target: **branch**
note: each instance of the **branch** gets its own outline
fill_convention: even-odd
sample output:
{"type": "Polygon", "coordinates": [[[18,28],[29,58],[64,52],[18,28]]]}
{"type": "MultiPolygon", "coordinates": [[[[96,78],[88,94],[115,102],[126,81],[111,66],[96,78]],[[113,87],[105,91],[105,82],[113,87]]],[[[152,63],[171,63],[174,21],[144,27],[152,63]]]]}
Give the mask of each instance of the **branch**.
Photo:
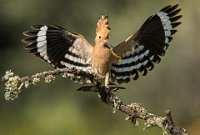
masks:
{"type": "Polygon", "coordinates": [[[188,135],[186,129],[176,126],[172,118],[171,114],[169,110],[166,111],[166,115],[165,117],[161,117],[149,112],[143,107],[136,103],[132,103],[129,105],[124,104],[116,95],[110,92],[110,93],[105,94],[106,91],[100,87],[97,88],[99,89],[101,96],[105,96],[107,97],[103,97],[103,101],[107,104],[111,105],[113,107],[114,111],[118,110],[127,115],[126,120],[127,120],[136,127],[138,124],[137,119],[141,119],[145,121],[145,129],[155,126],[157,126],[161,128],[163,132],[163,134],[167,134],[169,133],[173,135],[188,135]],[[104,93],[104,94],[101,94],[102,93],[104,93]]]}
{"type": "Polygon", "coordinates": [[[2,77],[2,81],[5,82],[6,87],[5,98],[7,100],[12,100],[16,99],[21,91],[22,87],[28,88],[30,85],[34,85],[42,79],[44,79],[46,83],[50,83],[51,81],[55,79],[54,75],[62,75],[62,77],[69,77],[69,79],[73,80],[73,78],[71,74],[76,77],[76,76],[80,76],[85,79],[84,80],[85,84],[90,84],[90,86],[85,86],[79,89],[81,91],[89,91],[98,92],[100,96],[102,101],[107,104],[112,106],[114,111],[118,110],[127,115],[127,116],[126,120],[130,121],[134,126],[138,125],[137,119],[141,119],[145,121],[145,127],[144,129],[152,127],[157,126],[161,128],[163,132],[163,134],[165,134],[169,133],[173,135],[188,135],[186,129],[182,128],[176,126],[172,118],[170,111],[166,111],[166,115],[165,117],[161,117],[149,112],[145,108],[141,106],[136,103],[133,103],[129,105],[124,104],[114,93],[113,95],[113,89],[108,89],[103,86],[98,82],[99,78],[89,69],[87,71],[83,71],[75,69],[69,69],[65,68],[63,69],[57,69],[50,71],[41,72],[31,76],[20,77],[16,75],[14,75],[14,73],[10,71],[6,71],[6,74],[2,77]],[[87,90],[84,89],[86,88],[87,90]]]}
{"type": "Polygon", "coordinates": [[[74,80],[74,76],[81,76],[82,78],[81,77],[83,83],[91,83],[95,84],[98,82],[94,82],[100,79],[92,73],[88,68],[87,72],[85,71],[80,70],[76,69],[62,68],[64,69],[57,69],[34,74],[34,75],[22,77],[18,77],[20,76],[14,74],[11,70],[7,71],[6,72],[4,76],[2,78],[2,82],[5,82],[5,91],[6,89],[5,96],[4,94],[6,100],[10,101],[15,99],[18,98],[20,92],[23,87],[27,88],[31,85],[35,85],[42,79],[44,79],[45,83],[49,83],[55,79],[54,75],[62,75],[62,77],[67,77],[72,80],[74,80]],[[72,75],[73,73],[73,77],[72,75]]]}

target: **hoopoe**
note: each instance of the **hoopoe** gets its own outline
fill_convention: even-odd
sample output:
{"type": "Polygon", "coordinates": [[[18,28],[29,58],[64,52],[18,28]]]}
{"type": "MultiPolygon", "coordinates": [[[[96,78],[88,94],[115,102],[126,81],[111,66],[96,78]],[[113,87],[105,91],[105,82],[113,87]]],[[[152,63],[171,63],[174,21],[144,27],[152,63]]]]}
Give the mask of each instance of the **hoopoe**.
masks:
{"type": "MultiPolygon", "coordinates": [[[[94,46],[90,45],[86,39],[80,34],[73,32],[67,30],[59,26],[55,25],[37,25],[31,26],[32,30],[24,32],[24,37],[22,41],[25,45],[25,47],[30,52],[44,60],[50,64],[55,68],[75,68],[85,70],[86,68],[90,68],[98,75],[102,77],[101,81],[104,86],[109,87],[109,84],[116,82],[120,84],[121,83],[128,83],[131,79],[135,80],[138,79],[139,75],[145,75],[154,68],[154,64],[160,62],[162,56],[164,56],[165,52],[169,45],[169,42],[173,39],[172,36],[176,32],[175,27],[182,23],[178,20],[183,16],[177,14],[182,10],[176,5],[170,5],[163,8],[158,12],[154,15],[150,16],[136,33],[130,36],[124,41],[113,48],[109,42],[109,38],[110,28],[108,24],[108,16],[101,16],[97,24],[96,32],[95,45],[94,46]]],[[[77,77],[73,77],[76,79],[77,77]]]]}

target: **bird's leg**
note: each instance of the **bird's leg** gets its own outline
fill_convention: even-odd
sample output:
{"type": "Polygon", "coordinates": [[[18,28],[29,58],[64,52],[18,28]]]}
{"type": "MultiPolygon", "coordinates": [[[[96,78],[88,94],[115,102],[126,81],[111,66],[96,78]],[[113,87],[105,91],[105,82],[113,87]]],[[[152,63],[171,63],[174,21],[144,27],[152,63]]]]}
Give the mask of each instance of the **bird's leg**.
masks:
{"type": "Polygon", "coordinates": [[[117,84],[110,82],[110,73],[108,73],[110,72],[106,73],[105,80],[105,91],[109,92],[112,91],[118,91],[120,89],[125,89],[125,88],[117,85],[117,84]]]}
{"type": "Polygon", "coordinates": [[[110,76],[109,72],[107,72],[105,77],[105,81],[104,84],[105,82],[105,87],[109,89],[109,80],[110,76]]]}

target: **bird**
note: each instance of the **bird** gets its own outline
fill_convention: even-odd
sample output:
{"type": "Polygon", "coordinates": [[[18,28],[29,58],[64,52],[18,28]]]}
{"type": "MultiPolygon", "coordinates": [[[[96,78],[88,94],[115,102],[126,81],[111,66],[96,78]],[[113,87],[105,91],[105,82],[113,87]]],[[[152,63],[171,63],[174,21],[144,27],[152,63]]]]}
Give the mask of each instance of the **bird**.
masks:
{"type": "MultiPolygon", "coordinates": [[[[23,32],[23,36],[22,41],[29,53],[41,58],[52,66],[57,69],[66,68],[71,68],[85,71],[90,68],[95,74],[101,78],[99,81],[104,86],[109,88],[111,85],[116,83],[120,85],[122,83],[127,83],[133,80],[137,80],[140,76],[144,76],[150,71],[154,68],[155,64],[160,63],[162,55],[164,56],[169,44],[173,38],[172,36],[177,32],[176,27],[181,24],[180,18],[183,16],[178,13],[182,10],[177,3],[176,5],[169,5],[163,8],[155,14],[149,17],[143,24],[138,31],[131,35],[125,40],[121,42],[117,45],[113,47],[109,41],[109,37],[111,29],[108,22],[108,16],[102,15],[98,20],[96,30],[95,45],[91,45],[85,38],[84,36],[76,32],[70,31],[60,26],[52,24],[53,25],[44,25],[40,24],[31,26],[31,30],[23,32]]],[[[84,77],[80,76],[75,76],[72,74],[70,74],[71,78],[75,81],[82,83],[81,78],[84,79],[84,77]]]]}

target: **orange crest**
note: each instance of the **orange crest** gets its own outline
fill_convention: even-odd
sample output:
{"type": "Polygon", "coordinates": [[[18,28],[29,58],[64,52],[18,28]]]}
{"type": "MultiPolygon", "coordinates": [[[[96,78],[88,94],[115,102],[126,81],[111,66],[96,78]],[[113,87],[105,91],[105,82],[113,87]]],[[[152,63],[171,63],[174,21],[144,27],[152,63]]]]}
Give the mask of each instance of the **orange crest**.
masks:
{"type": "Polygon", "coordinates": [[[106,16],[101,16],[98,21],[96,31],[96,35],[101,36],[101,38],[106,39],[110,38],[109,37],[109,33],[111,29],[108,24],[108,17],[106,16]]]}

